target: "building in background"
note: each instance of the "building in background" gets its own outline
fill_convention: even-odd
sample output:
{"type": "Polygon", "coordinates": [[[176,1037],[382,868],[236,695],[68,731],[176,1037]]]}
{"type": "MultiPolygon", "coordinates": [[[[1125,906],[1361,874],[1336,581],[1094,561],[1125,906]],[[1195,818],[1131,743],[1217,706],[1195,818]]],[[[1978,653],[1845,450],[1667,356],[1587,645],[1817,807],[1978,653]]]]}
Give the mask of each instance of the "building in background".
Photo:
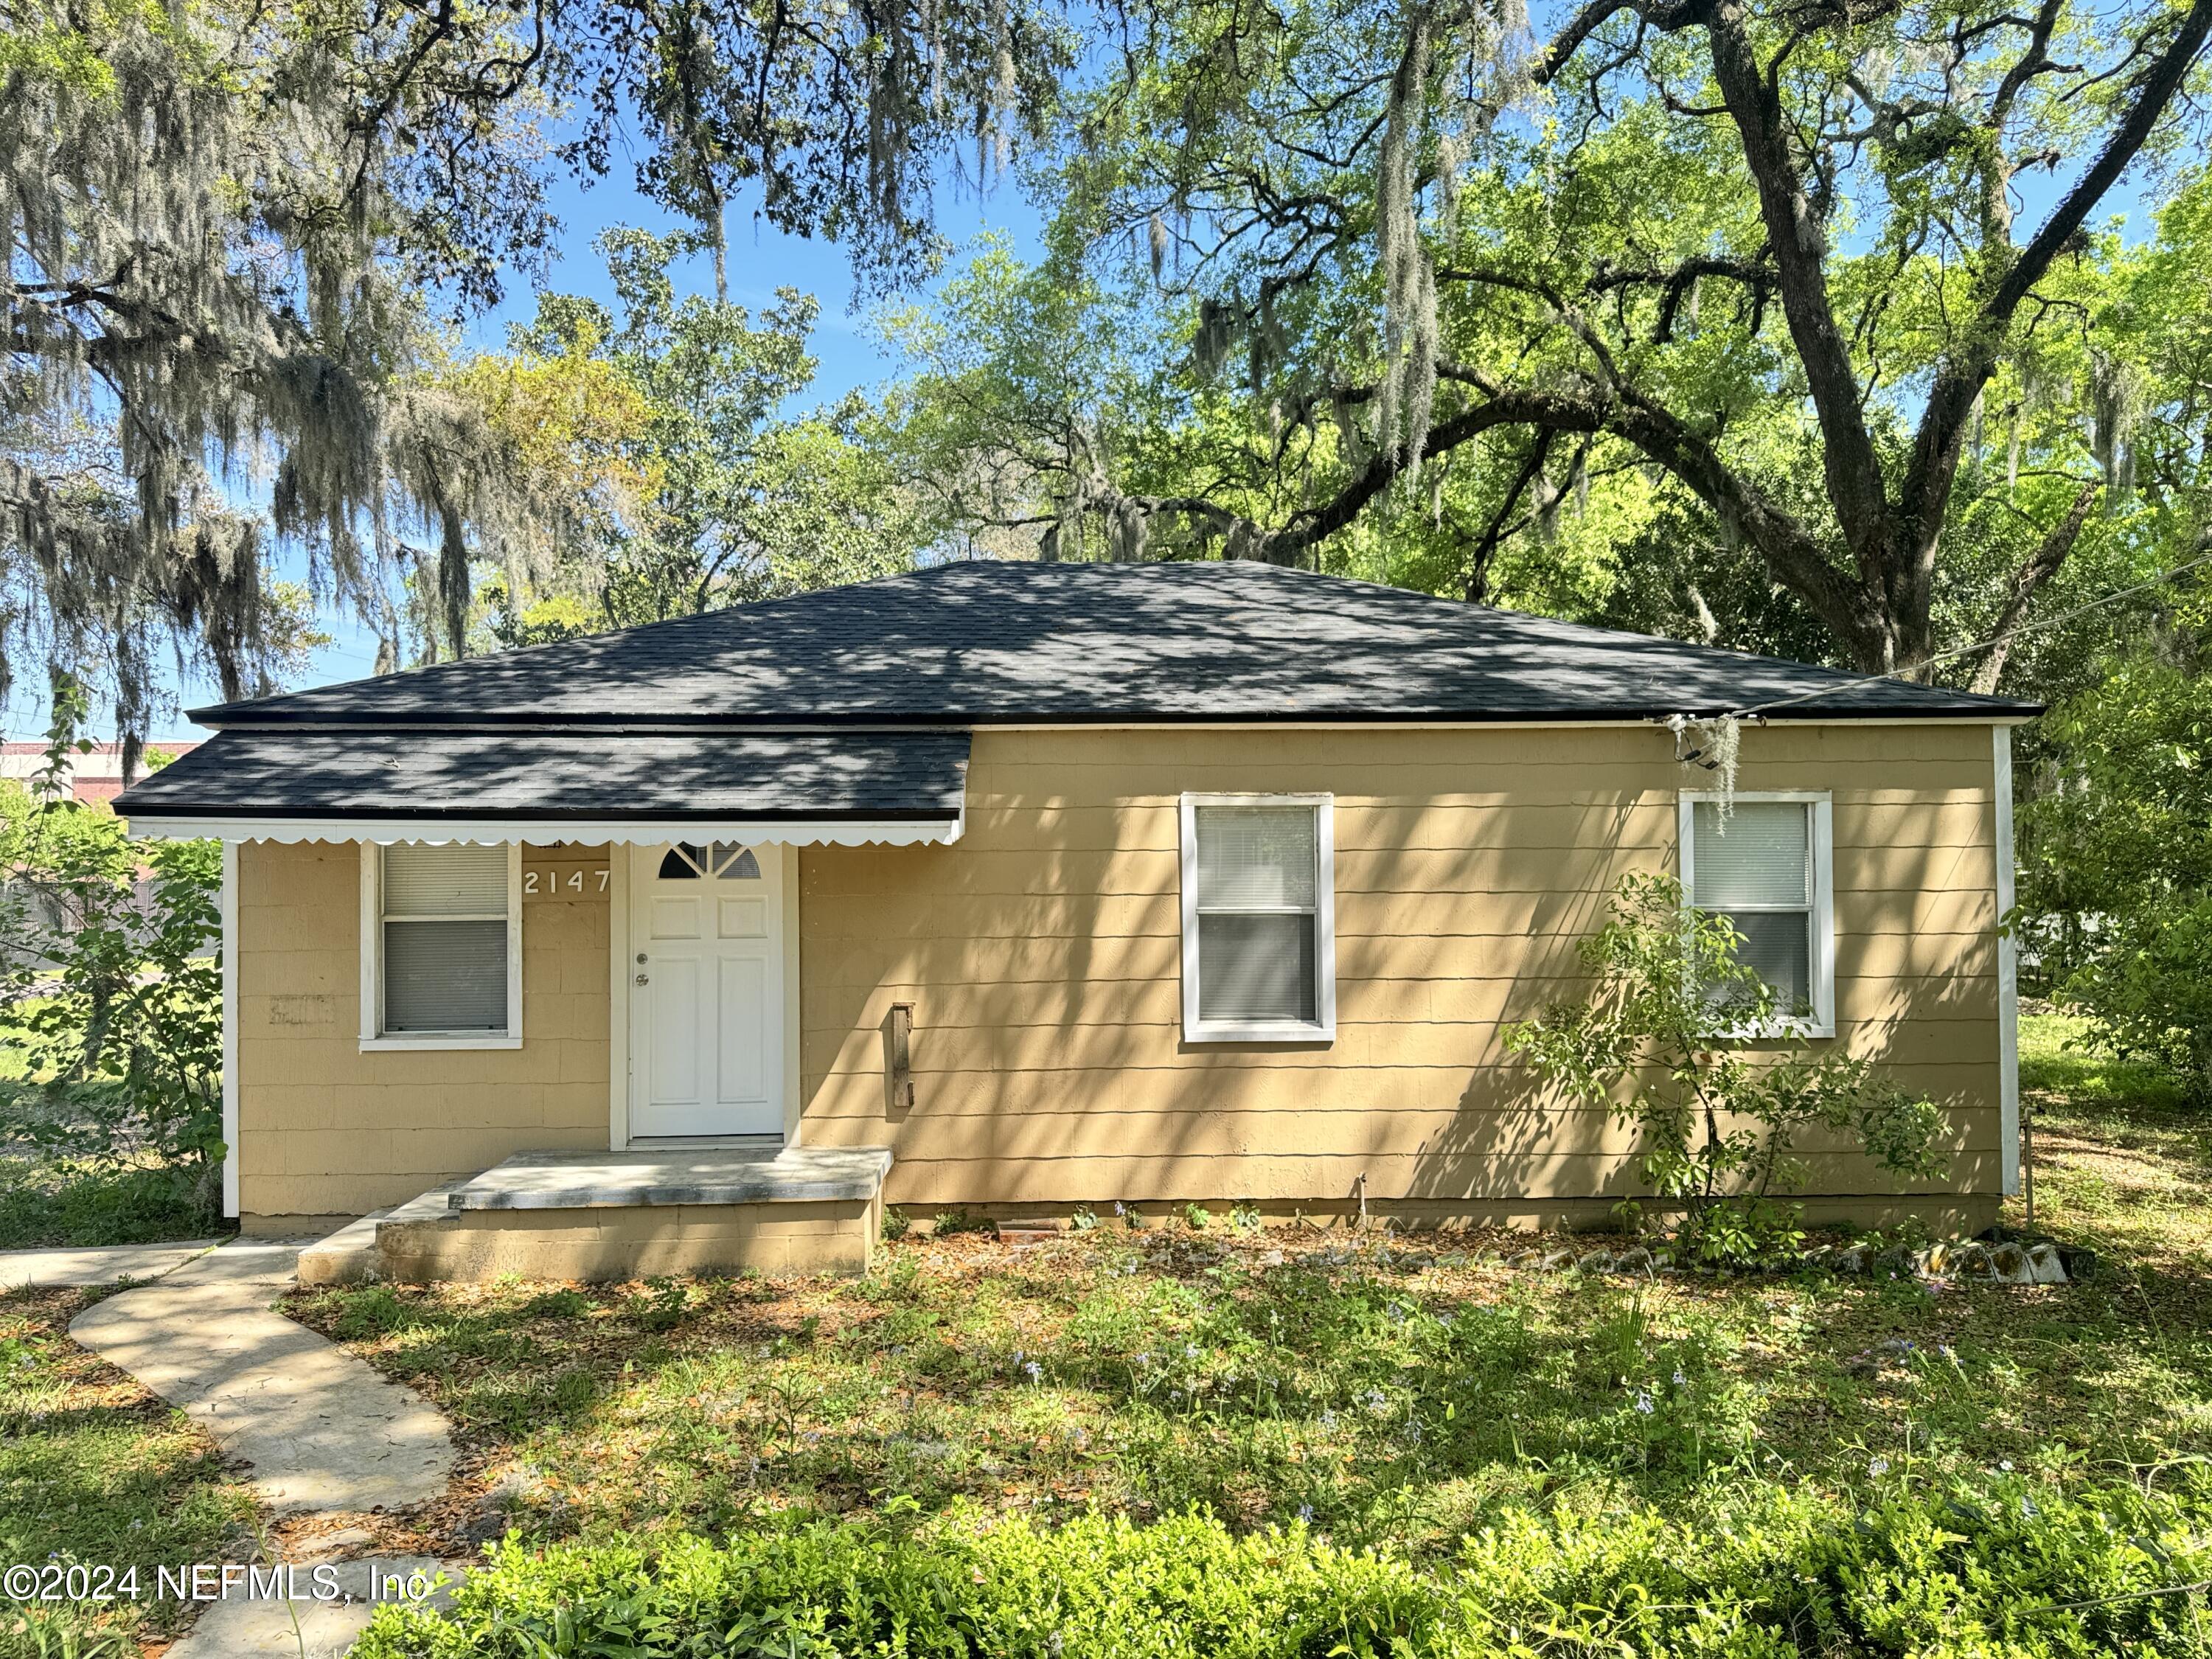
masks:
{"type": "MultiPolygon", "coordinates": [[[[110,742],[96,744],[91,751],[76,756],[67,770],[73,796],[81,802],[103,804],[112,801],[123,789],[121,744],[110,742]]],[[[47,746],[43,741],[0,743],[0,776],[27,784],[45,766],[47,746]]],[[[146,770],[160,763],[157,756],[173,759],[200,746],[196,740],[148,745],[146,770]]]]}

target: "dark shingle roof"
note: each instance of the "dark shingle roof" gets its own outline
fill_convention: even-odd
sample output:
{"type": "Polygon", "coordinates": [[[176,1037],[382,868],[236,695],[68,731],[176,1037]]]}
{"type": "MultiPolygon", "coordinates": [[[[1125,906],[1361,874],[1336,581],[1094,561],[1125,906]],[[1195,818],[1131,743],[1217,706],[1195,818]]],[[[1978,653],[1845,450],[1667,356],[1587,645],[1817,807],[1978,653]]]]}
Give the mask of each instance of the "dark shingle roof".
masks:
{"type": "Polygon", "coordinates": [[[213,726],[338,722],[386,726],[626,724],[846,725],[1453,720],[1599,720],[1735,710],[1795,698],[1775,718],[2011,717],[2038,713],[2034,705],[1896,682],[1866,683],[1839,671],[1464,605],[1402,590],[1249,562],[1114,565],[968,562],[587,638],[195,713],[213,726]]]}
{"type": "Polygon", "coordinates": [[[675,734],[281,730],[227,731],[137,784],[118,805],[137,817],[438,817],[560,819],[608,818],[922,821],[951,818],[961,813],[970,738],[965,731],[675,734]]]}

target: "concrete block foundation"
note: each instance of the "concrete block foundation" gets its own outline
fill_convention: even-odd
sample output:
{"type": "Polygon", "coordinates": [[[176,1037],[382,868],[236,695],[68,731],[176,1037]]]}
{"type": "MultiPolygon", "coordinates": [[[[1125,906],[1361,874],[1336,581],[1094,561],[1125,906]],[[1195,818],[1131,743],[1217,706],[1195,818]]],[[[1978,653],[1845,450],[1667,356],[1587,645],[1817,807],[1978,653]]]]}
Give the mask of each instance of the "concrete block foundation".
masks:
{"type": "Polygon", "coordinates": [[[298,1274],[303,1285],[358,1282],[483,1282],[507,1276],[549,1280],[622,1281],[665,1274],[756,1271],[778,1278],[866,1273],[883,1223],[882,1183],[890,1154],[877,1148],[809,1150],[763,1147],[757,1150],[519,1156],[469,1181],[434,1188],[402,1206],[349,1224],[301,1255],[298,1274]]]}

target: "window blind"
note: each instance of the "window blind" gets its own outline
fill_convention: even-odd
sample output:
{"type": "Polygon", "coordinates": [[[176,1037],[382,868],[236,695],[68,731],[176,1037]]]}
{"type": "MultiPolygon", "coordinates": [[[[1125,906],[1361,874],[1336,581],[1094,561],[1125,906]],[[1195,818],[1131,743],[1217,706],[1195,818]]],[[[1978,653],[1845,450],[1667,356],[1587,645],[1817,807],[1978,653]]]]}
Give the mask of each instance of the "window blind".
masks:
{"type": "Polygon", "coordinates": [[[1699,801],[1694,807],[1697,840],[1694,862],[1695,903],[1703,909],[1726,909],[1732,905],[1802,906],[1811,902],[1808,812],[1804,804],[1796,801],[1736,802],[1731,819],[1723,826],[1717,804],[1699,801]]]}
{"type": "Polygon", "coordinates": [[[1316,852],[1316,815],[1310,807],[1203,808],[1197,809],[1198,900],[1201,910],[1312,908],[1316,852]]]}
{"type": "Polygon", "coordinates": [[[1692,902],[1701,911],[1725,914],[1741,938],[1735,960],[1753,970],[1773,992],[1777,1012],[1802,1015],[1814,1006],[1813,908],[1815,884],[1811,810],[1804,801],[1738,801],[1724,826],[1716,803],[1695,802],[1692,902]]]}
{"type": "Polygon", "coordinates": [[[1754,970],[1776,994],[1775,1008],[1780,1013],[1798,1012],[1811,1006],[1809,917],[1804,913],[1747,913],[1730,916],[1740,939],[1735,960],[1754,970]]]}
{"type": "Polygon", "coordinates": [[[508,855],[504,846],[397,844],[384,848],[384,915],[388,917],[445,917],[504,915],[508,905],[508,855]]]}
{"type": "Polygon", "coordinates": [[[506,1032],[509,1021],[509,857],[504,846],[398,844],[382,848],[382,1030],[388,1035],[506,1032]]]}
{"type": "Polygon", "coordinates": [[[1279,806],[1200,806],[1194,810],[1198,1013],[1203,1022],[1228,1024],[1308,1024],[1318,1019],[1316,895],[1318,827],[1316,810],[1308,805],[1279,806]]]}
{"type": "Polygon", "coordinates": [[[1316,1018],[1316,987],[1313,917],[1297,914],[1230,913],[1200,916],[1200,1013],[1203,1020],[1312,1022],[1316,1018]]]}
{"type": "Polygon", "coordinates": [[[385,1030],[390,1033],[505,1031],[507,1021],[507,927],[505,921],[387,921],[385,925],[385,1030]]]}

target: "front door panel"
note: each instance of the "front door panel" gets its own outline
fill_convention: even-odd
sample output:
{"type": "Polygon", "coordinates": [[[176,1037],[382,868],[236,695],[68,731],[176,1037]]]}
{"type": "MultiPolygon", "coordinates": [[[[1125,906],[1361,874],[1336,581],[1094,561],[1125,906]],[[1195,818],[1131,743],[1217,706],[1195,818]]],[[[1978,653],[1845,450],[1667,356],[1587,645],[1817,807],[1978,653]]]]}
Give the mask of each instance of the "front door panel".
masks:
{"type": "Polygon", "coordinates": [[[775,851],[720,843],[634,849],[631,1137],[774,1134],[782,1132],[781,862],[775,851]]]}

